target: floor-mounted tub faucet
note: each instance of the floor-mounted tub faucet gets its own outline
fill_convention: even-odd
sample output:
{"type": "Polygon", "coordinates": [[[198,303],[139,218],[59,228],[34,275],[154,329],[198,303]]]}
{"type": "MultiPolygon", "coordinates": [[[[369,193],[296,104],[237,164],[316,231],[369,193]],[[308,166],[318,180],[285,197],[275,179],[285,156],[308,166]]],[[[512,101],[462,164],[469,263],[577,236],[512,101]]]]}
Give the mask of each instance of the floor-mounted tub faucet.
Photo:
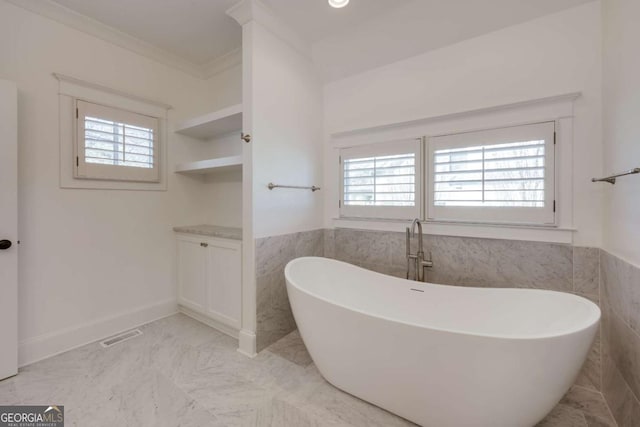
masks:
{"type": "Polygon", "coordinates": [[[421,221],[416,218],[413,222],[411,228],[407,227],[406,230],[406,246],[407,268],[406,276],[409,280],[411,263],[413,259],[415,269],[414,280],[424,282],[425,280],[425,273],[424,269],[433,267],[433,263],[431,258],[431,254],[429,254],[429,259],[425,259],[423,247],[423,233],[421,221]],[[411,238],[416,236],[416,225],[418,230],[418,250],[416,254],[411,254],[411,238]]]}

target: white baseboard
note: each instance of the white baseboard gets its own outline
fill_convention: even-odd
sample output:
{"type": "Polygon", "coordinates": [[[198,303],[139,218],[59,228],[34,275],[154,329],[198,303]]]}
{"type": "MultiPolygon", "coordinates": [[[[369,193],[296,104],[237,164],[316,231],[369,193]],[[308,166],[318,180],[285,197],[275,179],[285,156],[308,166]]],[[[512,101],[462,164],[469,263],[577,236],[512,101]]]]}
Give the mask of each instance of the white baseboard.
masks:
{"type": "Polygon", "coordinates": [[[216,320],[210,318],[206,316],[200,314],[182,305],[178,304],[178,311],[208,326],[234,338],[237,339],[239,334],[237,329],[226,325],[216,320]]]}
{"type": "Polygon", "coordinates": [[[256,350],[256,334],[243,329],[240,331],[201,314],[184,306],[179,304],[178,307],[178,311],[186,315],[236,339],[239,341],[239,347],[237,351],[247,357],[253,358],[257,355],[256,350]]]}
{"type": "Polygon", "coordinates": [[[256,334],[250,331],[244,329],[239,332],[239,345],[238,352],[250,358],[254,358],[257,354],[256,349],[257,348],[256,341],[256,334]]]}
{"type": "Polygon", "coordinates": [[[115,315],[106,317],[69,328],[27,339],[19,343],[19,366],[22,367],[73,349],[108,337],[170,315],[177,313],[177,301],[173,299],[163,301],[115,315]]]}

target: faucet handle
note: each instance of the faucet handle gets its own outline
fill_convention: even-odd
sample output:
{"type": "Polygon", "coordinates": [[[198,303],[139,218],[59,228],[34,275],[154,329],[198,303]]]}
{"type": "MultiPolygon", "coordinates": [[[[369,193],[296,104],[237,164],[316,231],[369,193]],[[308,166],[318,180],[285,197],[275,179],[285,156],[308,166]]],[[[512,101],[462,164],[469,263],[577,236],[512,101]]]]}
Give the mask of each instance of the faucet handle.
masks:
{"type": "Polygon", "coordinates": [[[423,259],[421,263],[423,269],[426,268],[432,268],[433,266],[432,254],[430,250],[428,259],[423,259]]]}

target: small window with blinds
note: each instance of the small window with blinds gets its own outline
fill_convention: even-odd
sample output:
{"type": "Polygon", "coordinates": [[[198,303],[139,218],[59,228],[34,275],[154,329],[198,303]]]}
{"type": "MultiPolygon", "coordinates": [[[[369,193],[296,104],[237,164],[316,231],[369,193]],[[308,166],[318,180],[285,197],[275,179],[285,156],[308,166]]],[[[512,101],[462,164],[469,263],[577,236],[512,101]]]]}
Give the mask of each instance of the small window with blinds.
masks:
{"type": "Polygon", "coordinates": [[[379,144],[342,149],[340,154],[342,193],[340,210],[342,217],[349,217],[395,219],[407,219],[418,217],[420,212],[420,140],[405,140],[379,144]]]}
{"type": "Polygon", "coordinates": [[[429,220],[548,225],[555,224],[554,158],[555,128],[554,122],[536,124],[429,138],[428,161],[427,165],[429,172],[428,216],[429,220]]]}
{"type": "Polygon", "coordinates": [[[158,155],[158,118],[151,117],[123,110],[78,100],[76,105],[77,133],[75,177],[83,179],[147,182],[160,182],[158,155]]]}

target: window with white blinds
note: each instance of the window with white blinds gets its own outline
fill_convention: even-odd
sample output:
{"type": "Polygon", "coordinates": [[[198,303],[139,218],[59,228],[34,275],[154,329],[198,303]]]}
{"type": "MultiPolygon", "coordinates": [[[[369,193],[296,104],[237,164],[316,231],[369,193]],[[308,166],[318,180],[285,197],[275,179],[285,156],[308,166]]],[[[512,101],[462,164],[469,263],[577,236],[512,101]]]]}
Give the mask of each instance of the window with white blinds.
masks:
{"type": "Polygon", "coordinates": [[[554,181],[554,153],[555,127],[553,122],[544,123],[474,132],[430,138],[428,152],[429,186],[428,220],[539,224],[553,224],[555,216],[554,181]]]}
{"type": "Polygon", "coordinates": [[[158,119],[140,114],[78,100],[76,112],[77,124],[76,168],[75,178],[148,182],[158,182],[160,178],[158,163],[158,119]]]}
{"type": "Polygon", "coordinates": [[[381,144],[349,148],[341,150],[341,186],[342,190],[341,205],[341,216],[346,217],[381,218],[407,219],[419,216],[420,208],[419,190],[420,186],[420,140],[405,140],[381,144]]]}

